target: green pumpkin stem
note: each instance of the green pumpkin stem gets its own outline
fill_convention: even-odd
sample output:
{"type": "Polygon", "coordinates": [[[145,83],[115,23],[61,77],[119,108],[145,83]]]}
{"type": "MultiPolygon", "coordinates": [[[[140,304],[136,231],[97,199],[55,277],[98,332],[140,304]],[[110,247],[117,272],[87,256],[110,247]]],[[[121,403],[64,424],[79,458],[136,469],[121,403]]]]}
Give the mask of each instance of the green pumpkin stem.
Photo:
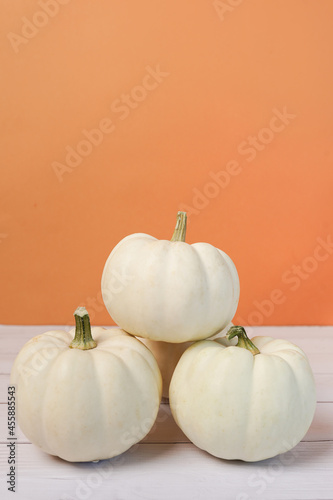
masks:
{"type": "Polygon", "coordinates": [[[245,348],[251,352],[254,356],[261,353],[260,352],[259,350],[248,337],[244,328],[245,327],[239,326],[232,326],[228,331],[227,335],[229,340],[230,340],[236,336],[238,337],[237,347],[245,348]]]}
{"type": "Polygon", "coordinates": [[[185,242],[186,234],[187,220],[187,216],[186,212],[183,212],[179,211],[177,215],[177,220],[175,229],[173,235],[171,239],[172,242],[185,242]]]}
{"type": "Polygon", "coordinates": [[[74,338],[69,347],[83,350],[87,350],[95,348],[98,345],[92,337],[91,331],[90,320],[89,315],[87,311],[84,307],[78,307],[74,313],[75,321],[76,324],[75,329],[75,334],[74,338]]]}

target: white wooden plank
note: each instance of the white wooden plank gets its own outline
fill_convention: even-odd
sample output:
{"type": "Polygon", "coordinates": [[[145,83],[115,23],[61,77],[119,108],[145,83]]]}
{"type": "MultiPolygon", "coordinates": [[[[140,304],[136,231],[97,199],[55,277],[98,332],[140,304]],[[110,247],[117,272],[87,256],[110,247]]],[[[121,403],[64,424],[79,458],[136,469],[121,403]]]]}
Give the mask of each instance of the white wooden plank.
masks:
{"type": "MultiPolygon", "coordinates": [[[[246,500],[257,499],[284,500],[332,500],[333,482],[333,443],[322,443],[301,443],[288,453],[265,461],[254,463],[220,460],[200,450],[191,444],[137,445],[119,457],[97,463],[69,463],[47,455],[31,445],[18,444],[17,449],[17,492],[14,497],[19,500],[34,500],[38,499],[59,500],[88,499],[103,500],[107,498],[121,500],[180,500],[207,499],[214,500],[229,499],[246,500]]],[[[14,498],[5,491],[6,486],[3,479],[0,493],[2,498],[14,498]]],[[[1,463],[6,464],[7,451],[3,446],[0,451],[1,463]]],[[[2,479],[7,467],[1,466],[2,479]]]]}
{"type": "Polygon", "coordinates": [[[333,373],[323,374],[315,373],[314,376],[316,385],[317,399],[318,402],[333,402],[333,373]]]}
{"type": "Polygon", "coordinates": [[[6,403],[7,401],[7,394],[9,383],[10,378],[8,374],[2,374],[4,375],[0,375],[0,404],[2,403],[6,403]]]}
{"type": "MultiPolygon", "coordinates": [[[[317,405],[313,421],[303,441],[316,441],[329,440],[333,442],[333,403],[317,403],[317,405]]],[[[332,492],[332,499],[333,497],[333,490],[332,492]]]]}
{"type": "MultiPolygon", "coordinates": [[[[143,443],[135,446],[126,453],[117,458],[95,464],[71,464],[45,454],[29,443],[18,428],[18,442],[17,449],[18,471],[16,499],[22,500],[37,499],[60,500],[93,498],[98,500],[108,498],[120,500],[153,499],[212,499],[231,498],[239,500],[263,499],[296,500],[321,500],[333,498],[333,403],[318,403],[315,418],[303,442],[286,454],[267,461],[251,464],[235,461],[228,462],[214,458],[190,444],[172,419],[168,405],[161,405],[156,424],[143,443]]],[[[248,329],[249,336],[266,335],[278,338],[286,338],[302,347],[309,357],[315,373],[318,401],[333,401],[333,327],[257,327],[248,329]]],[[[30,338],[51,329],[62,329],[58,326],[0,326],[0,337],[2,344],[0,386],[0,402],[6,402],[10,370],[14,359],[21,346],[30,338]]],[[[0,448],[1,465],[0,498],[14,498],[6,489],[5,477],[8,470],[7,449],[4,445],[7,435],[6,421],[8,405],[0,404],[0,438],[3,444],[0,448]]]]}
{"type": "MultiPolygon", "coordinates": [[[[152,444],[157,443],[185,443],[190,441],[187,438],[176,424],[171,414],[170,408],[168,404],[161,404],[159,412],[155,423],[149,434],[144,438],[143,442],[152,444]]],[[[333,403],[318,403],[313,421],[308,432],[302,441],[326,441],[331,440],[333,443],[333,403]]],[[[7,436],[7,404],[0,404],[0,442],[6,442],[7,436]]],[[[17,425],[17,438],[20,443],[29,443],[28,439],[24,436],[18,425],[17,425]]]]}
{"type": "Polygon", "coordinates": [[[53,330],[61,330],[65,329],[67,332],[71,328],[67,326],[51,325],[0,325],[0,336],[2,344],[1,347],[1,353],[17,353],[20,348],[31,338],[35,336],[39,335],[45,332],[53,330]]]}
{"type": "MultiPolygon", "coordinates": [[[[249,328],[249,336],[262,335],[267,335],[276,338],[285,338],[298,345],[303,349],[309,358],[312,369],[316,374],[333,374],[333,327],[268,327],[253,327],[249,328]]],[[[49,330],[66,328],[68,331],[69,327],[57,326],[10,326],[2,325],[0,328],[0,340],[2,345],[0,363],[0,374],[9,374],[16,355],[25,342],[34,336],[49,330]]]]}
{"type": "Polygon", "coordinates": [[[256,335],[269,336],[276,338],[286,338],[292,342],[301,341],[302,343],[302,339],[332,339],[333,335],[333,326],[307,326],[282,325],[278,326],[246,326],[247,335],[251,337],[256,335]]]}
{"type": "MultiPolygon", "coordinates": [[[[248,335],[251,337],[258,335],[269,336],[276,338],[284,338],[297,344],[306,351],[308,346],[316,352],[322,352],[322,343],[325,342],[325,346],[329,346],[331,353],[333,348],[333,326],[258,326],[254,327],[246,327],[248,335]]],[[[0,325],[1,353],[16,353],[23,345],[26,341],[35,336],[50,330],[69,330],[74,326],[73,322],[73,326],[55,325],[0,325]]],[[[112,326],[106,328],[113,328],[112,326]]]]}
{"type": "Polygon", "coordinates": [[[0,357],[1,362],[0,367],[0,376],[5,375],[9,376],[15,358],[17,353],[16,354],[8,353],[1,353],[1,359],[0,357]]]}

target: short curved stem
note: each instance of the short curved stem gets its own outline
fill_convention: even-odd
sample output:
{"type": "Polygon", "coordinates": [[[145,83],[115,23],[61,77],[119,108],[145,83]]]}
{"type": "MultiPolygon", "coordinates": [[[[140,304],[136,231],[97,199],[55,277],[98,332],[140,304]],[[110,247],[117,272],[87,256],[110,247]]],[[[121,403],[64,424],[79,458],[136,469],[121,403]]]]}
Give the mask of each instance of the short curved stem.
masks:
{"type": "Polygon", "coordinates": [[[84,307],[78,307],[74,314],[76,324],[75,329],[75,334],[74,338],[69,347],[83,350],[87,350],[95,348],[98,345],[92,337],[91,331],[90,320],[89,315],[87,311],[84,307]]]}
{"type": "Polygon", "coordinates": [[[254,356],[261,353],[260,352],[259,350],[248,337],[244,328],[245,327],[239,326],[232,326],[228,331],[227,335],[229,340],[230,340],[236,336],[238,337],[237,347],[245,348],[246,349],[250,351],[254,356]]]}
{"type": "Polygon", "coordinates": [[[183,212],[179,211],[177,215],[177,220],[175,229],[173,235],[171,239],[172,242],[185,242],[186,234],[187,220],[187,216],[186,212],[183,212]]]}

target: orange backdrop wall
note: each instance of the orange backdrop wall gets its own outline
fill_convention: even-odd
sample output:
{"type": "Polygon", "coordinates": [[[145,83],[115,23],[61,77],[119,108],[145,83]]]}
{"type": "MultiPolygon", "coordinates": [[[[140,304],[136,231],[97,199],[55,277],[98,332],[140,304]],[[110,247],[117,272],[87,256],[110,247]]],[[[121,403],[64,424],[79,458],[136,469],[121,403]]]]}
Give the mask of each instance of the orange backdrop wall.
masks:
{"type": "Polygon", "coordinates": [[[247,324],[330,324],[333,320],[333,235],[332,220],[333,155],[332,140],[333,118],[333,2],[329,0],[309,1],[226,0],[222,1],[90,0],[2,0],[1,5],[1,182],[0,267],[1,283],[0,322],[19,324],[70,324],[75,307],[86,304],[94,324],[113,324],[101,300],[100,281],[104,263],[113,246],[128,233],[144,232],[166,240],[171,237],[178,209],[189,213],[187,242],[207,241],[229,253],[240,275],[241,295],[235,322],[247,324]]]}

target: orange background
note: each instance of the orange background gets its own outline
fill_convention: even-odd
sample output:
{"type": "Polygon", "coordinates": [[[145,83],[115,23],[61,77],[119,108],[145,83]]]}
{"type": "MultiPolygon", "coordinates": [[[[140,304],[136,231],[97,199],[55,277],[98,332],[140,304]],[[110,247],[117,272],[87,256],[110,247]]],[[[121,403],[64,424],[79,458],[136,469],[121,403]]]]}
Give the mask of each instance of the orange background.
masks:
{"type": "Polygon", "coordinates": [[[241,297],[235,321],[250,324],[329,324],[333,322],[332,256],[332,201],[333,55],[333,1],[287,0],[164,1],[149,0],[133,1],[43,0],[2,1],[1,25],[1,182],[0,265],[1,285],[0,322],[18,324],[69,324],[76,306],[86,304],[94,324],[113,324],[100,298],[100,280],[106,258],[116,242],[132,232],[145,232],[167,240],[171,238],[178,209],[189,211],[187,242],[206,241],[226,251],[237,265],[241,284],[241,297]],[[102,142],[94,147],[79,142],[86,139],[82,131],[95,129],[102,123],[102,142]],[[66,165],[66,146],[88,153],[76,167],[66,165]],[[284,111],[293,116],[279,122],[274,116],[284,111]],[[148,77],[148,66],[164,76],[148,77]],[[224,185],[212,180],[212,172],[224,179],[224,185]],[[60,163],[68,170],[59,174],[60,163]]]}

